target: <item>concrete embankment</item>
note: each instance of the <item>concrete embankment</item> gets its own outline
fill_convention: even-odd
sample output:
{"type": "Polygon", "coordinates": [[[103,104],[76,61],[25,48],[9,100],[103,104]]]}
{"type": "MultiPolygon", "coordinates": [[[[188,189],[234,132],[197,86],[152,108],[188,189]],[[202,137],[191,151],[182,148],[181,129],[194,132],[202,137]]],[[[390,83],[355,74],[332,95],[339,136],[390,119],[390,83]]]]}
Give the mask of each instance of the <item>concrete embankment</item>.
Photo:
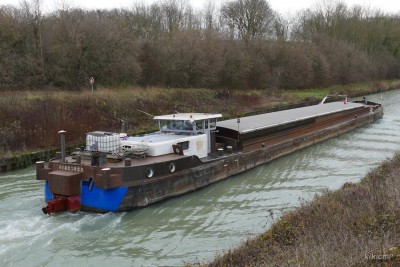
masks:
{"type": "MultiPolygon", "coordinates": [[[[33,164],[37,161],[43,161],[41,160],[47,161],[55,156],[56,152],[60,150],[59,148],[54,148],[45,150],[26,153],[22,153],[22,154],[9,157],[0,157],[0,172],[5,172],[25,168],[33,164]]],[[[77,146],[66,147],[66,152],[69,153],[74,150],[77,146]]]]}

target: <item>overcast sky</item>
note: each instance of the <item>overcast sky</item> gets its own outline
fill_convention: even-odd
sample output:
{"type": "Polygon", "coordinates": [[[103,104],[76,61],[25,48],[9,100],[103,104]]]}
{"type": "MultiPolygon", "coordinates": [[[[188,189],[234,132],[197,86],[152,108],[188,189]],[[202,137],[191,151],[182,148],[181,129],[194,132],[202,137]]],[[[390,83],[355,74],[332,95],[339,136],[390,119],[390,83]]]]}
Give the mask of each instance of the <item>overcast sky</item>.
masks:
{"type": "MultiPolygon", "coordinates": [[[[61,6],[62,2],[68,3],[69,6],[74,7],[79,7],[87,9],[100,9],[123,8],[129,8],[135,3],[143,3],[150,4],[160,0],[42,0],[44,10],[49,11],[57,9],[57,6],[61,6]]],[[[299,10],[314,7],[317,2],[321,2],[321,0],[269,0],[268,2],[274,10],[282,14],[293,13],[299,10]]],[[[347,5],[351,6],[355,4],[366,6],[372,8],[378,8],[385,12],[400,14],[400,0],[343,0],[347,5]]],[[[201,9],[208,0],[188,0],[194,8],[201,9]]],[[[18,0],[0,0],[0,4],[7,4],[18,5],[20,1],[18,0]]],[[[228,0],[213,0],[218,4],[219,4],[228,0]]]]}

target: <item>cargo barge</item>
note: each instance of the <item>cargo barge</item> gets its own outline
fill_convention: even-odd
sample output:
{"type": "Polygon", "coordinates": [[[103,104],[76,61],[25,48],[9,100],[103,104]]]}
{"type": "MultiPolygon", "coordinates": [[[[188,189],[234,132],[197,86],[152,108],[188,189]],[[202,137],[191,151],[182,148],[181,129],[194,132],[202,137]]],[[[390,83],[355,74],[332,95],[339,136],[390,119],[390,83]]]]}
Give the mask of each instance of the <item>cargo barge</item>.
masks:
{"type": "Polygon", "coordinates": [[[222,114],[182,113],[154,117],[159,127],[159,131],[151,134],[130,137],[123,133],[97,132],[88,133],[86,137],[86,147],[80,148],[69,156],[65,156],[64,131],[60,131],[62,147],[60,153],[46,164],[42,161],[36,163],[36,180],[45,180],[44,191],[46,206],[42,209],[44,213],[54,213],[62,211],[116,212],[133,210],[173,197],[190,192],[268,162],[274,159],[380,119],[383,115],[383,109],[380,104],[368,101],[345,102],[335,102],[228,120],[218,121],[222,114]]]}

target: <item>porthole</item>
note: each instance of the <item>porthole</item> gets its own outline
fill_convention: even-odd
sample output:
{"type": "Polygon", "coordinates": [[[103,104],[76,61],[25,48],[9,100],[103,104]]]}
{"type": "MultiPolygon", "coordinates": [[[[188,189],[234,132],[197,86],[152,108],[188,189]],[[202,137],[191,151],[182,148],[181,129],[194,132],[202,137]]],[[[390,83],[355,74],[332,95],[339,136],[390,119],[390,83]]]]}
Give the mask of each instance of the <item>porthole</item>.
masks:
{"type": "Polygon", "coordinates": [[[176,168],[176,165],[174,163],[170,163],[169,165],[169,169],[171,173],[175,172],[176,168]]]}
{"type": "Polygon", "coordinates": [[[146,176],[149,178],[153,177],[154,173],[154,170],[151,168],[147,168],[146,171],[146,176]]]}

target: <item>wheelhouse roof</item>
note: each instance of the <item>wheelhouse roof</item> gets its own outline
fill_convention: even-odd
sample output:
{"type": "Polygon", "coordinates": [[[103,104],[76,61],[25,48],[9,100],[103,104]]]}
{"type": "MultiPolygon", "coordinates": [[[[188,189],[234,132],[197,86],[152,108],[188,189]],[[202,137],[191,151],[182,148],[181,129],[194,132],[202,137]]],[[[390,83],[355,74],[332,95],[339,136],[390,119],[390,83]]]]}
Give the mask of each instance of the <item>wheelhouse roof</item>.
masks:
{"type": "Polygon", "coordinates": [[[202,120],[218,118],[222,117],[222,115],[220,114],[200,113],[178,113],[176,114],[165,115],[159,116],[155,116],[154,119],[157,120],[174,120],[178,121],[187,120],[202,120]]]}
{"type": "Polygon", "coordinates": [[[239,131],[240,134],[244,134],[256,131],[290,123],[304,120],[348,110],[359,108],[365,106],[362,104],[347,102],[345,105],[344,102],[333,102],[329,103],[287,110],[245,117],[240,118],[240,122],[238,125],[237,119],[233,119],[217,122],[217,127],[230,129],[235,131],[239,131]]]}

